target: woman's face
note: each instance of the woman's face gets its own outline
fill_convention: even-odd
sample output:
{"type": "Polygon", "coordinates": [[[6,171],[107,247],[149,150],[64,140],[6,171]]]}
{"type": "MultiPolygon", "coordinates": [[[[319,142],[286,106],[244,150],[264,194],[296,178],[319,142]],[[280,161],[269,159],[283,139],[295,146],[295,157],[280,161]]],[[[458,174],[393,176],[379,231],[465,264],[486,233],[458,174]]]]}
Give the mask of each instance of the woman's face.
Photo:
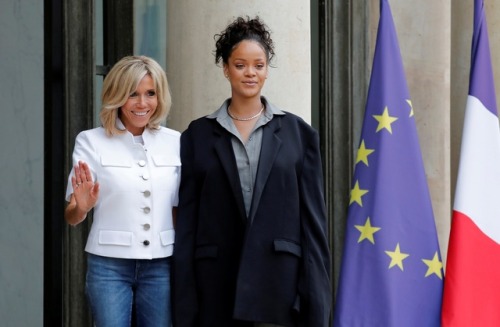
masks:
{"type": "Polygon", "coordinates": [[[120,109],[121,113],[120,117],[127,130],[134,135],[141,135],[157,107],[158,103],[157,96],[153,80],[150,75],[145,75],[139,83],[136,90],[131,94],[129,96],[125,104],[120,109]]]}
{"type": "Polygon", "coordinates": [[[238,43],[228,59],[228,63],[224,65],[224,74],[230,81],[232,93],[232,97],[240,97],[245,98],[260,97],[261,89],[263,88],[268,72],[268,66],[266,54],[263,48],[257,41],[249,40],[245,40],[238,43]]]}

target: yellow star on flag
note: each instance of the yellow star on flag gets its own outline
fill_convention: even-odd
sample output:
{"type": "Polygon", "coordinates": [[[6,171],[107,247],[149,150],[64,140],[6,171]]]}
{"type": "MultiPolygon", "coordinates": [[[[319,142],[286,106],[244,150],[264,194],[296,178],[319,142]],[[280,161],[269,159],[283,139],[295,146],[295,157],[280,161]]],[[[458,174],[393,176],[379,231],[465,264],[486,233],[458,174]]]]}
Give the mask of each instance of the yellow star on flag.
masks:
{"type": "Polygon", "coordinates": [[[399,118],[390,116],[387,107],[385,107],[382,115],[373,115],[374,118],[379,122],[376,131],[377,132],[385,128],[386,129],[392,134],[392,129],[391,124],[397,120],[399,118]]]}
{"type": "Polygon", "coordinates": [[[391,257],[391,263],[390,261],[389,269],[395,266],[396,265],[402,270],[400,271],[404,271],[403,266],[403,260],[407,258],[410,254],[402,253],[400,250],[400,246],[398,242],[395,251],[385,251],[386,254],[390,257],[391,257]]]}
{"type": "Polygon", "coordinates": [[[374,233],[375,233],[381,229],[380,227],[373,227],[371,226],[370,217],[368,217],[365,223],[365,225],[355,225],[355,228],[359,230],[360,232],[360,236],[358,240],[358,244],[359,243],[365,239],[369,240],[373,245],[374,243],[374,233]]]}
{"type": "Polygon", "coordinates": [[[358,180],[356,182],[354,187],[351,191],[350,197],[350,201],[349,205],[353,203],[354,202],[358,203],[361,207],[363,206],[362,203],[362,196],[369,192],[367,191],[369,190],[361,189],[360,189],[358,180]]]}
{"type": "Polygon", "coordinates": [[[355,164],[356,164],[362,161],[367,166],[369,166],[368,161],[368,156],[376,150],[372,149],[367,149],[365,146],[364,140],[363,139],[357,153],[357,156],[355,164]]]}
{"type": "Polygon", "coordinates": [[[439,259],[437,251],[436,251],[432,260],[430,260],[422,259],[422,260],[428,267],[425,277],[427,277],[432,274],[434,274],[441,279],[442,279],[442,271],[443,265],[441,261],[439,259]]]}
{"type": "Polygon", "coordinates": [[[407,99],[406,101],[410,107],[410,112],[409,117],[412,117],[414,114],[414,112],[411,100],[407,99]]]}

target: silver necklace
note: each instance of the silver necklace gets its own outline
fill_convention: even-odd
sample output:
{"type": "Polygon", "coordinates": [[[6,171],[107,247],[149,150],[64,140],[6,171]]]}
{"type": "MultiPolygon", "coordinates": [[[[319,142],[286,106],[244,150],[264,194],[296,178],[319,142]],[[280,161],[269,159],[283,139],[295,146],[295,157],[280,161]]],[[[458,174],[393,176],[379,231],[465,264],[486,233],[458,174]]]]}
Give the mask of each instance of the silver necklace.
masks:
{"type": "Polygon", "coordinates": [[[259,112],[254,115],[250,117],[246,117],[244,118],[238,117],[231,113],[230,108],[230,106],[228,106],[227,112],[230,117],[235,120],[240,121],[249,121],[254,119],[261,115],[264,109],[264,105],[262,103],[262,107],[259,112]]]}

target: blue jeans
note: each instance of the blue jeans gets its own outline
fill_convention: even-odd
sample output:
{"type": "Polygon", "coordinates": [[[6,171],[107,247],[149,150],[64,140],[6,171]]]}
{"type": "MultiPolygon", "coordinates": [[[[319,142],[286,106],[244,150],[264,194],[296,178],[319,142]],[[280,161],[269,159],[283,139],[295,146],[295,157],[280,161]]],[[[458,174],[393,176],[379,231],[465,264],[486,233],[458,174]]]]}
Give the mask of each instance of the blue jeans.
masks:
{"type": "Polygon", "coordinates": [[[99,256],[87,253],[87,266],[86,291],[96,327],[131,327],[132,309],[134,305],[137,327],[158,327],[162,326],[171,327],[170,274],[170,258],[164,258],[149,260],[123,259],[99,256]]]}

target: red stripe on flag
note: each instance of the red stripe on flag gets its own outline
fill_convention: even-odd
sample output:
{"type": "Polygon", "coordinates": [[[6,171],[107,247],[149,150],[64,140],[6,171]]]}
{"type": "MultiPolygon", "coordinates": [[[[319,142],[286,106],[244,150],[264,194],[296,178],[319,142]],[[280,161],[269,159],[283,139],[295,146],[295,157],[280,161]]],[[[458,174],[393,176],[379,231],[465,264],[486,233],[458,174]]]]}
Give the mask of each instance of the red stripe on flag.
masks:
{"type": "Polygon", "coordinates": [[[500,287],[500,245],[483,233],[469,217],[459,212],[453,211],[452,230],[449,243],[445,280],[445,284],[442,313],[442,321],[443,327],[470,327],[474,326],[487,327],[500,327],[500,295],[498,291],[500,287]]]}

